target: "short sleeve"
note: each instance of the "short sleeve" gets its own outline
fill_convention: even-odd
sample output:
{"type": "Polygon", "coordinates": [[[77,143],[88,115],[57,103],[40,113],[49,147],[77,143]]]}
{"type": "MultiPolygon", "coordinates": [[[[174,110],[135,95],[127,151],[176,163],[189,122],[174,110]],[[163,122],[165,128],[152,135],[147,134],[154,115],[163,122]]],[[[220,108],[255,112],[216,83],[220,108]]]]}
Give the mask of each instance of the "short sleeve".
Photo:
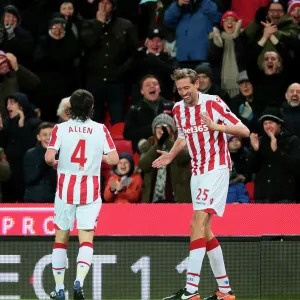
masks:
{"type": "Polygon", "coordinates": [[[173,109],[172,114],[173,112],[173,117],[175,125],[177,129],[178,134],[178,138],[183,139],[185,139],[185,137],[183,129],[181,125],[180,118],[180,106],[175,106],[173,109]]]}
{"type": "Polygon", "coordinates": [[[212,101],[212,107],[214,110],[218,115],[218,119],[223,122],[223,124],[231,126],[233,125],[240,124],[238,123],[242,124],[242,123],[238,117],[233,113],[227,105],[221,98],[217,97],[216,96],[216,100],[212,101]]]}
{"type": "Polygon", "coordinates": [[[59,150],[61,143],[61,138],[59,128],[56,124],[51,133],[50,141],[48,145],[48,149],[55,149],[57,151],[59,150]]]}
{"type": "Polygon", "coordinates": [[[105,125],[103,125],[104,135],[105,133],[104,146],[104,152],[105,154],[110,152],[116,150],[116,148],[112,138],[109,131],[108,130],[105,125]]]}

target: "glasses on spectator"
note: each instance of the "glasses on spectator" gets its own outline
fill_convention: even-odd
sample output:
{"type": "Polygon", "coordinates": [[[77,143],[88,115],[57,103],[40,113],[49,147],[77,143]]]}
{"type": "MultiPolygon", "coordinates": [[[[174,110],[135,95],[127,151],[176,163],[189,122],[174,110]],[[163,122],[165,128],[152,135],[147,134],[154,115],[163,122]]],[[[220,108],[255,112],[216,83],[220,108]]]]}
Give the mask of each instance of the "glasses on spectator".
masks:
{"type": "Polygon", "coordinates": [[[237,20],[233,17],[226,17],[228,18],[225,18],[224,17],[223,22],[237,22],[237,20]]]}
{"type": "Polygon", "coordinates": [[[284,10],[282,9],[270,9],[267,11],[271,14],[279,14],[284,13],[284,10]]]}

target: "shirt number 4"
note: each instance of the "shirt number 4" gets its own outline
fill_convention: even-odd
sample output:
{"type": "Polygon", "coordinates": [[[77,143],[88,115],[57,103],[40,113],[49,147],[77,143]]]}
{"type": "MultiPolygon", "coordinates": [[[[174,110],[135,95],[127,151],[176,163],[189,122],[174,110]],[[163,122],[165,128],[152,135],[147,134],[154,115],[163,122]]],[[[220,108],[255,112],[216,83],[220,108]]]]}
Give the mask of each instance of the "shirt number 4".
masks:
{"type": "Polygon", "coordinates": [[[85,158],[86,141],[82,139],[80,139],[71,157],[71,162],[74,163],[78,163],[79,165],[79,169],[82,170],[84,169],[84,166],[87,160],[86,156],[85,158]]]}

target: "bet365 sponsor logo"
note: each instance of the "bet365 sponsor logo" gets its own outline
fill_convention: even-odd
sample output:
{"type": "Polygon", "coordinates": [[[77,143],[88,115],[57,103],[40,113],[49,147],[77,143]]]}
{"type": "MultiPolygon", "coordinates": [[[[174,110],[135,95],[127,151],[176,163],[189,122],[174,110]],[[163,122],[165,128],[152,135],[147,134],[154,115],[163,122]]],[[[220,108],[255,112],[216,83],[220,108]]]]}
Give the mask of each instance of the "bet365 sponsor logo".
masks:
{"type": "Polygon", "coordinates": [[[184,133],[187,134],[192,134],[202,132],[207,132],[209,129],[207,125],[199,125],[197,126],[196,125],[192,126],[183,128],[184,133]]]}

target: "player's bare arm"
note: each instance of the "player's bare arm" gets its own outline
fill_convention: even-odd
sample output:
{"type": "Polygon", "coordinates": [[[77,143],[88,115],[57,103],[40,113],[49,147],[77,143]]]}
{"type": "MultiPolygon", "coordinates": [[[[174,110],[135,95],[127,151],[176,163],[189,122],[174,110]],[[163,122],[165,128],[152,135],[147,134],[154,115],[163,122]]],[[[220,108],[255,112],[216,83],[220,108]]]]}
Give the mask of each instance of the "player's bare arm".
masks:
{"type": "Polygon", "coordinates": [[[50,149],[48,148],[45,154],[45,162],[50,166],[56,169],[57,167],[58,162],[55,158],[56,154],[57,153],[55,149],[50,149]]]}
{"type": "Polygon", "coordinates": [[[241,137],[249,137],[250,133],[249,129],[244,125],[240,123],[238,124],[232,125],[230,126],[221,124],[217,124],[211,120],[211,118],[206,114],[201,114],[201,119],[203,122],[203,123],[207,125],[209,129],[216,131],[219,131],[227,134],[234,135],[241,137]]]}
{"type": "Polygon", "coordinates": [[[116,165],[118,163],[119,159],[119,158],[118,154],[116,150],[110,152],[105,155],[103,155],[102,160],[104,162],[110,165],[116,165]]]}
{"type": "Polygon", "coordinates": [[[157,152],[162,155],[154,161],[153,160],[152,167],[155,168],[160,168],[167,165],[172,162],[173,159],[186,147],[186,143],[185,139],[177,138],[173,146],[169,152],[158,150],[157,151],[157,152]]]}

